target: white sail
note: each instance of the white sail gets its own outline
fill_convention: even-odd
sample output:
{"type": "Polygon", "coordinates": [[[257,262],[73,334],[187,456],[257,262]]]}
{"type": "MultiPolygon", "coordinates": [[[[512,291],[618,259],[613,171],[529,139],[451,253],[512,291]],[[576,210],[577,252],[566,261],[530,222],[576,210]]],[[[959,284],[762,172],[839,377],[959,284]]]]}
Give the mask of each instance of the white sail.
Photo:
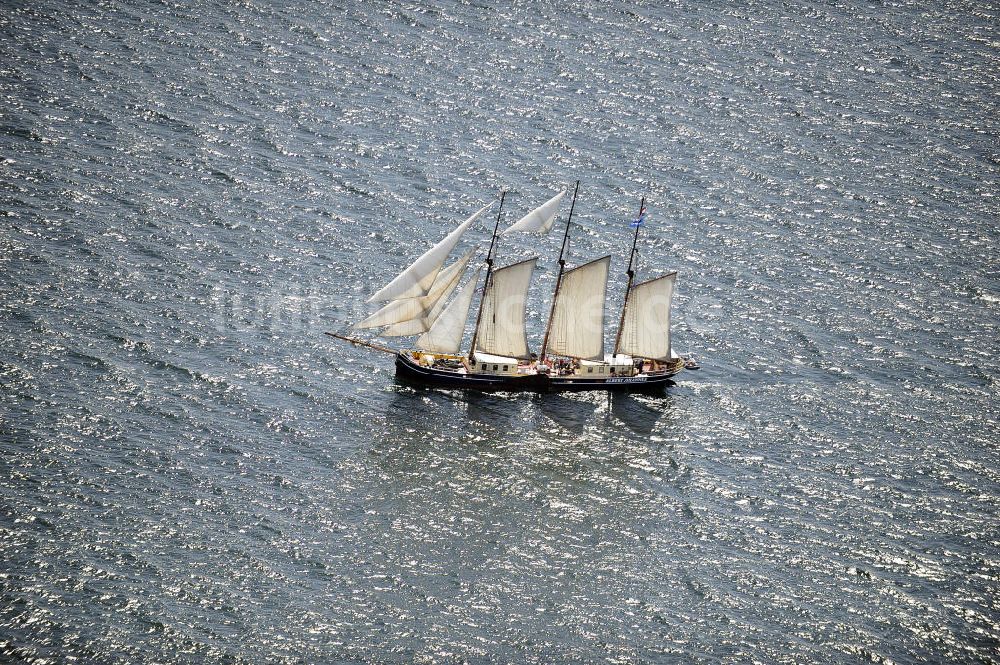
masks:
{"type": "Polygon", "coordinates": [[[388,284],[367,300],[367,302],[391,300],[423,296],[427,294],[448,255],[461,238],[464,233],[492,204],[487,204],[450,233],[441,241],[422,255],[411,265],[388,284]]]}
{"type": "Polygon", "coordinates": [[[421,300],[427,301],[430,306],[424,309],[420,316],[391,325],[380,334],[388,337],[397,336],[408,336],[417,335],[428,331],[431,326],[442,312],[447,300],[458,285],[465,272],[466,265],[471,257],[471,252],[467,258],[460,259],[461,267],[461,272],[455,273],[448,282],[444,291],[435,296],[432,303],[430,295],[421,300]]]}
{"type": "MultiPolygon", "coordinates": [[[[468,251],[459,259],[446,269],[439,271],[426,296],[393,300],[362,321],[354,325],[355,328],[373,328],[388,326],[426,317],[438,302],[447,298],[457,285],[475,251],[475,247],[468,251]]],[[[415,332],[393,333],[386,331],[383,336],[393,336],[418,334],[427,330],[426,326],[421,325],[415,332]]]]}
{"type": "Polygon", "coordinates": [[[566,188],[537,208],[533,210],[512,225],[503,232],[505,234],[514,231],[524,231],[545,234],[551,229],[557,212],[562,199],[566,193],[566,188]]]}
{"type": "Polygon", "coordinates": [[[460,281],[461,277],[476,251],[476,246],[468,250],[451,265],[438,273],[437,277],[428,292],[428,296],[438,296],[447,291],[454,281],[460,281]]]}
{"type": "Polygon", "coordinates": [[[526,298],[537,257],[495,270],[486,289],[476,336],[476,346],[474,350],[496,355],[523,358],[529,357],[525,327],[525,316],[526,298]]]}
{"type": "Polygon", "coordinates": [[[479,277],[481,271],[477,270],[473,277],[469,280],[451,303],[447,305],[426,332],[417,339],[416,348],[430,352],[455,354],[459,351],[467,319],[479,277]]]}
{"type": "MultiPolygon", "coordinates": [[[[379,334],[383,337],[397,337],[418,335],[428,330],[429,326],[430,317],[420,317],[403,321],[389,326],[379,334]]],[[[444,298],[438,303],[443,305],[444,298]]]]}
{"type": "Polygon", "coordinates": [[[607,282],[611,257],[607,256],[577,267],[564,273],[560,282],[553,306],[545,352],[553,354],[592,360],[604,359],[604,314],[607,282]]]}
{"type": "Polygon", "coordinates": [[[670,309],[677,272],[674,272],[634,286],[628,294],[617,352],[633,356],[661,360],[670,360],[670,309]]]}

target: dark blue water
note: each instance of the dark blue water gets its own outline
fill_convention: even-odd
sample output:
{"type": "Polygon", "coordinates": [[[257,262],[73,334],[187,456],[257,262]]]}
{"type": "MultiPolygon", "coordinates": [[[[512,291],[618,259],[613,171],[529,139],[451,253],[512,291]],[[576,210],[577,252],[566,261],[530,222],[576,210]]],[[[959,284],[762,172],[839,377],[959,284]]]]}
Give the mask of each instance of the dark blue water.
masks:
{"type": "MultiPolygon", "coordinates": [[[[322,0],[302,3],[2,3],[0,20],[0,660],[79,663],[522,662],[1000,662],[1000,475],[998,468],[1000,9],[981,3],[516,4],[499,10],[491,3],[339,4],[322,0]],[[703,361],[661,396],[484,395],[417,390],[394,383],[391,357],[339,345],[321,332],[341,329],[367,313],[363,300],[473,210],[508,186],[508,222],[578,178],[582,183],[569,264],[614,253],[611,312],[620,306],[630,218],[645,194],[650,215],[641,247],[639,278],[678,269],[673,346],[703,361]]],[[[547,312],[559,236],[503,242],[501,262],[541,253],[528,324],[536,347],[547,312]]],[[[486,222],[469,239],[488,238],[486,222]]]]}

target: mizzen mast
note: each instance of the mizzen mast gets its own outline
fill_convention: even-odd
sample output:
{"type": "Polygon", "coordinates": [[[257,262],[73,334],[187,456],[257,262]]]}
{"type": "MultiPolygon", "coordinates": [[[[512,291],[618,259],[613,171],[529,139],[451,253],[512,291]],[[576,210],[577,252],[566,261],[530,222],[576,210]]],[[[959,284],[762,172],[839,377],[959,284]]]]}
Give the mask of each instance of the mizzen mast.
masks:
{"type": "Polygon", "coordinates": [[[635,227],[635,232],[627,269],[628,281],[619,324],[613,355],[617,356],[619,351],[625,319],[626,311],[634,279],[633,261],[636,253],[637,241],[640,227],[643,225],[645,212],[645,196],[643,196],[641,201],[639,213],[637,219],[632,223],[635,227]]]}

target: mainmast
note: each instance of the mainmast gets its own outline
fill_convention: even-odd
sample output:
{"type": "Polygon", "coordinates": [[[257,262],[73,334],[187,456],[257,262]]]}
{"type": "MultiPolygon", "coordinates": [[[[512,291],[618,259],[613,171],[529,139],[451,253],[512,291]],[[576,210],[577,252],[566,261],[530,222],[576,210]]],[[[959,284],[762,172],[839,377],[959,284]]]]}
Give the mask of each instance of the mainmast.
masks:
{"type": "Polygon", "coordinates": [[[580,181],[577,179],[571,205],[571,209],[567,218],[565,230],[558,261],[559,266],[559,270],[553,296],[550,313],[539,356],[539,360],[544,360],[546,356],[546,352],[553,316],[562,279],[565,265],[564,254],[569,236],[570,223],[575,207],[580,181]]]}
{"type": "Polygon", "coordinates": [[[487,270],[482,294],[477,315],[475,327],[474,326],[469,355],[469,360],[473,359],[475,351],[480,320],[482,315],[484,303],[492,274],[493,257],[492,257],[495,244],[498,238],[498,231],[502,213],[502,209],[507,191],[505,188],[501,193],[501,199],[494,231],[492,237],[486,260],[487,270]]]}
{"type": "Polygon", "coordinates": [[[621,340],[622,332],[624,325],[626,310],[634,278],[633,262],[636,251],[637,241],[640,227],[644,224],[645,202],[645,196],[643,196],[641,201],[639,213],[638,217],[635,222],[635,232],[627,269],[628,281],[619,324],[613,356],[617,356],[621,340]]]}

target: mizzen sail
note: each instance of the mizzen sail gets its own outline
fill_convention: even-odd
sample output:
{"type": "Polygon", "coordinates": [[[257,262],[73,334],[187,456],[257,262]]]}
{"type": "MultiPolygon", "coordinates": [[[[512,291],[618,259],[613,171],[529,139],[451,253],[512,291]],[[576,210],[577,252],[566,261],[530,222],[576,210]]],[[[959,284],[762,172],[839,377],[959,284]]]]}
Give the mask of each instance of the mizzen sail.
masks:
{"type": "Polygon", "coordinates": [[[529,358],[525,326],[525,313],[527,293],[534,268],[537,261],[536,257],[493,271],[485,292],[476,333],[476,346],[474,350],[495,355],[522,358],[529,358]]]}
{"type": "Polygon", "coordinates": [[[514,231],[524,231],[545,234],[551,229],[561,201],[566,193],[566,188],[537,208],[533,210],[505,230],[504,234],[514,231]]]}
{"type": "Polygon", "coordinates": [[[604,317],[607,282],[611,257],[607,256],[569,270],[563,274],[555,295],[545,353],[595,360],[603,359],[604,351],[604,317]]]}
{"type": "Polygon", "coordinates": [[[412,264],[388,284],[368,299],[368,302],[392,300],[425,296],[433,284],[441,267],[449,254],[465,232],[492,204],[487,204],[450,233],[441,241],[422,255],[412,264]]]}
{"type": "Polygon", "coordinates": [[[617,351],[632,356],[662,360],[669,360],[671,356],[670,347],[670,309],[677,272],[673,272],[635,286],[627,293],[619,345],[617,351]]]}

